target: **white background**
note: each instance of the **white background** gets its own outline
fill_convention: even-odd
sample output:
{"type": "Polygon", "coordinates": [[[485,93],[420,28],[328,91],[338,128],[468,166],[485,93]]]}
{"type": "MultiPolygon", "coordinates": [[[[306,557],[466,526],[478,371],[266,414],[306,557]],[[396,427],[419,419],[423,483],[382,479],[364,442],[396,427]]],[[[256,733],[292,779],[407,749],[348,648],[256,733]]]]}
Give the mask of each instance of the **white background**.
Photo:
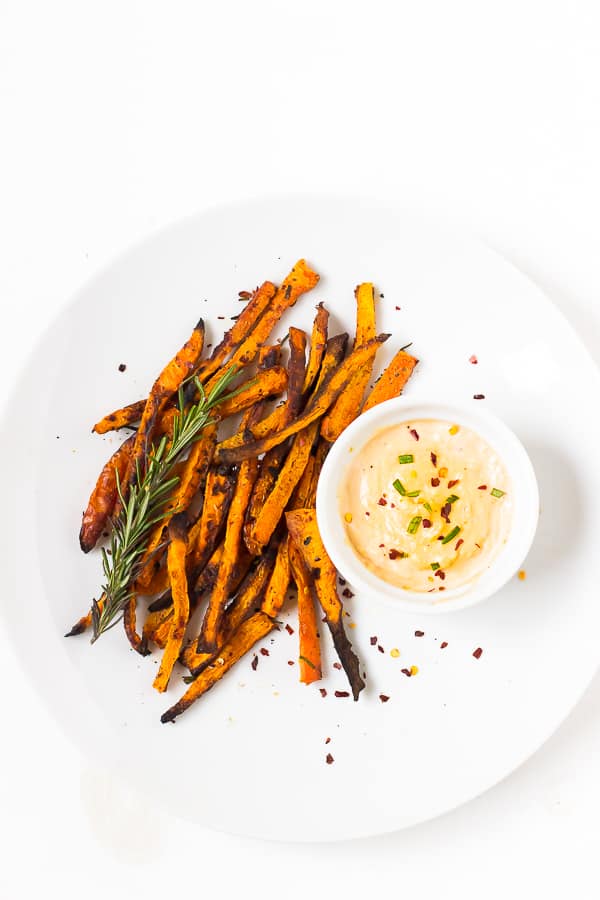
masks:
{"type": "MultiPolygon", "coordinates": [[[[229,0],[225,2],[26,2],[0,2],[0,381],[4,393],[26,359],[31,343],[78,286],[122,249],[162,225],[216,203],[266,192],[324,190],[384,195],[483,237],[540,283],[579,331],[595,359],[600,363],[600,8],[596,2],[462,0],[431,2],[229,0]]],[[[18,661],[0,632],[1,733],[0,744],[0,896],[18,900],[39,894],[78,897],[239,896],[249,898],[328,896],[483,897],[526,896],[597,898],[600,837],[600,677],[558,733],[529,763],[486,795],[441,819],[395,835],[347,844],[303,846],[268,844],[221,835],[174,820],[104,771],[92,770],[51,721],[31,690],[18,661]]],[[[590,465],[600,465],[599,448],[590,448],[590,465]]],[[[590,560],[590,578],[598,578],[597,560],[590,560]]],[[[326,796],[317,815],[327,816],[326,796]]]]}

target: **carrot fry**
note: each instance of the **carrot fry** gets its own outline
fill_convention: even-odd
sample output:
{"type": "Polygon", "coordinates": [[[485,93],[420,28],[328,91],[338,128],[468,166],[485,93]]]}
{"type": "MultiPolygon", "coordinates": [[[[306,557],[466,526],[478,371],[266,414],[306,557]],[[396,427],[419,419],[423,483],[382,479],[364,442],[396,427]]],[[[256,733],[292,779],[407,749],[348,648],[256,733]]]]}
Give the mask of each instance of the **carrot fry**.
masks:
{"type": "Polygon", "coordinates": [[[246,537],[246,543],[255,553],[259,553],[269,541],[280,521],[290,497],[306,466],[318,431],[318,422],[314,422],[295,436],[291,448],[277,477],[246,537]]]}
{"type": "Polygon", "coordinates": [[[239,462],[244,459],[258,455],[281,443],[318,419],[323,415],[347,385],[355,370],[370,360],[375,354],[380,344],[386,340],[390,335],[381,335],[350,353],[351,354],[331,376],[314,398],[310,401],[303,413],[292,423],[278,432],[262,439],[242,445],[234,449],[227,449],[224,442],[217,446],[216,458],[219,462],[231,464],[239,462]]]}
{"type": "Polygon", "coordinates": [[[147,400],[141,400],[130,404],[111,413],[106,415],[93,426],[92,431],[98,434],[104,434],[123,427],[132,425],[140,420],[146,405],[147,400]]]}
{"type": "Polygon", "coordinates": [[[79,538],[81,549],[86,553],[93,549],[106,526],[118,500],[117,481],[117,474],[121,482],[125,475],[129,462],[133,446],[134,436],[132,435],[116,450],[102,469],[88,502],[87,508],[83,514],[79,538]]]}
{"type": "Polygon", "coordinates": [[[140,592],[148,588],[155,573],[153,565],[153,555],[159,545],[166,537],[169,522],[175,514],[186,511],[200,486],[205,480],[213,456],[216,443],[217,430],[216,425],[206,426],[201,434],[200,438],[193,444],[183,469],[180,479],[170,500],[165,509],[163,517],[154,530],[148,541],[143,560],[144,566],[137,578],[137,585],[140,592]]]}
{"type": "Polygon", "coordinates": [[[222,649],[214,665],[205,668],[191,684],[181,699],[161,715],[161,722],[165,723],[171,721],[186,710],[198,699],[217,683],[230,668],[262,638],[266,636],[275,626],[275,622],[262,612],[258,612],[244,621],[237,631],[222,649]]]}
{"type": "Polygon", "coordinates": [[[218,466],[210,469],[206,481],[202,512],[200,518],[190,530],[188,538],[188,553],[187,570],[191,581],[195,581],[208,562],[215,546],[220,533],[225,524],[235,485],[236,478],[229,467],[218,466]]]}
{"type": "Polygon", "coordinates": [[[303,561],[293,541],[289,545],[289,554],[291,573],[297,588],[298,598],[299,648],[299,659],[300,681],[307,684],[320,680],[322,676],[320,644],[316,611],[309,576],[303,561]]]}
{"type": "Polygon", "coordinates": [[[266,589],[261,608],[268,615],[272,617],[276,617],[284,604],[290,580],[290,569],[288,549],[288,539],[286,534],[280,540],[274,567],[266,589]]]}
{"type": "MultiPolygon", "coordinates": [[[[319,277],[301,258],[294,266],[277,291],[269,307],[245,340],[238,348],[225,366],[213,376],[213,379],[219,378],[234,367],[238,367],[247,365],[254,361],[258,353],[259,347],[266,342],[273,328],[277,323],[284,312],[293,306],[302,294],[312,289],[318,283],[319,277]]],[[[213,381],[209,381],[207,385],[207,392],[213,385],[213,381]]]]}
{"type": "MultiPolygon", "coordinates": [[[[358,370],[350,382],[347,389],[341,393],[321,423],[321,435],[327,440],[331,442],[335,441],[346,427],[356,418],[362,406],[363,396],[371,375],[374,360],[372,359],[358,370]]],[[[374,290],[373,283],[363,283],[356,288],[355,293],[357,305],[357,320],[356,337],[354,347],[359,347],[375,337],[376,332],[374,290]]]]}
{"type": "Polygon", "coordinates": [[[362,410],[364,412],[376,405],[387,400],[399,396],[410,377],[419,360],[401,350],[394,357],[375,384],[367,397],[362,410]]]}
{"type": "Polygon", "coordinates": [[[328,323],[329,313],[321,301],[316,307],[317,313],[314,320],[311,338],[309,358],[306,370],[305,379],[302,392],[307,393],[313,385],[319,371],[327,343],[328,323]]]}
{"type": "Polygon", "coordinates": [[[203,621],[197,647],[198,651],[210,652],[217,650],[217,639],[228,594],[229,581],[240,551],[242,530],[244,515],[258,471],[258,459],[251,459],[243,462],[240,466],[236,485],[228,515],[224,541],[224,549],[216,580],[210,595],[208,606],[203,621]]]}
{"type": "Polygon", "coordinates": [[[154,383],[147,400],[134,443],[128,467],[125,485],[129,484],[136,475],[138,468],[142,476],[145,472],[147,456],[150,450],[154,428],[158,418],[171,398],[176,394],[183,381],[193,373],[198,366],[204,343],[204,323],[200,319],[189,339],[162,371],[154,383]]]}
{"type": "Polygon", "coordinates": [[[189,601],[186,571],[187,531],[185,516],[178,514],[169,522],[169,533],[170,541],[167,556],[167,562],[173,600],[173,615],[168,638],[163,654],[158,672],[153,684],[154,688],[160,692],[164,692],[167,688],[173,668],[181,650],[189,617],[189,601]]]}
{"type": "Polygon", "coordinates": [[[132,648],[142,656],[147,656],[150,652],[147,646],[147,643],[143,636],[138,635],[136,628],[136,614],[137,598],[135,594],[129,598],[124,609],[123,616],[124,629],[130,644],[132,648]]]}
{"type": "MultiPolygon", "coordinates": [[[[92,625],[92,615],[91,610],[78,620],[64,636],[67,637],[79,635],[87,630],[92,625]]],[[[104,593],[97,602],[99,612],[102,612],[105,602],[104,593]]]]}
{"type": "Polygon", "coordinates": [[[336,570],[327,554],[319,533],[314,509],[301,509],[286,513],[286,522],[291,539],[299,552],[313,580],[319,602],[324,613],[338,656],[350,683],[354,699],[357,700],[360,692],[365,686],[359,670],[359,661],[344,630],[343,621],[343,606],[337,592],[336,577],[336,570]]]}
{"type": "Polygon", "coordinates": [[[214,349],[209,359],[201,364],[199,372],[200,381],[205,382],[222,367],[228,356],[238,348],[241,343],[247,339],[248,335],[254,327],[275,296],[277,289],[272,282],[267,281],[255,290],[231,329],[225,335],[222,341],[214,349]]]}
{"type": "MultiPolygon", "coordinates": [[[[258,556],[261,552],[263,544],[255,540],[253,531],[255,522],[274,484],[288,449],[285,445],[280,445],[268,451],[263,458],[253,491],[249,501],[244,529],[244,540],[251,553],[258,556]]],[[[279,408],[279,427],[286,427],[298,414],[302,396],[302,388],[304,381],[306,361],[305,357],[306,337],[303,331],[290,327],[290,354],[287,398],[285,404],[279,408]]],[[[252,422],[248,426],[252,431],[252,422]]]]}
{"type": "MultiPolygon", "coordinates": [[[[257,566],[252,571],[248,572],[235,598],[226,610],[223,619],[219,635],[218,646],[222,647],[247,617],[260,608],[260,598],[273,570],[278,545],[271,545],[260,559],[257,566]]],[[[197,675],[219,652],[196,652],[197,639],[192,639],[183,650],[180,659],[183,664],[187,666],[193,676],[197,675]]],[[[235,592],[236,588],[230,582],[229,593],[235,592]]]]}

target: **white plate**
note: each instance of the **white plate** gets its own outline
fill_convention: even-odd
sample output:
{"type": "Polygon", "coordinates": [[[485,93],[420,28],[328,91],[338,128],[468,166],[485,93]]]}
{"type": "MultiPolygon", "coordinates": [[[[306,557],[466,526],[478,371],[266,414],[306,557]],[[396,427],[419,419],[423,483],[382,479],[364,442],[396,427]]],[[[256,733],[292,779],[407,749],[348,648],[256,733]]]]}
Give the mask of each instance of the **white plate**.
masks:
{"type": "MultiPolygon", "coordinates": [[[[11,475],[1,530],[6,581],[2,597],[4,619],[26,669],[57,718],[79,744],[182,815],[217,829],[278,839],[319,840],[365,836],[405,827],[445,812],[490,787],[533,753],[564,719],[592,677],[598,664],[600,616],[595,574],[597,547],[595,506],[600,495],[600,469],[594,455],[600,441],[598,373],[574,332],[538,288],[495,254],[474,241],[437,231],[410,217],[347,200],[285,197],[210,211],[164,231],[130,251],[82,289],[44,337],[19,380],[2,424],[4,467],[11,475]],[[184,689],[177,677],[165,698],[151,690],[157,657],[138,658],[117,628],[91,647],[86,637],[62,638],[99,586],[100,560],[80,553],[77,538],[81,512],[96,473],[119,438],[91,435],[90,426],[103,412],[144,395],[160,365],[187,336],[200,313],[208,320],[212,342],[229,323],[216,317],[238,313],[237,292],[268,278],[279,280],[299,256],[305,256],[322,274],[321,284],[283,320],[280,335],[291,322],[309,329],[316,301],[323,299],[332,312],[331,333],[343,326],[351,332],[355,314],[353,287],[361,280],[373,280],[385,296],[378,303],[380,330],[393,332],[380,362],[409,340],[421,363],[408,389],[416,399],[442,390],[462,401],[476,393],[516,431],[532,457],[540,484],[542,516],[524,582],[515,580],[483,606],[432,619],[385,610],[360,595],[348,602],[350,633],[368,675],[368,688],[357,703],[332,695],[347,688],[343,672],[335,670],[328,635],[324,639],[328,676],[321,684],[305,687],[297,682],[297,634],[278,633],[254,673],[246,657],[221,683],[173,725],[160,725],[159,715],[184,689]],[[408,679],[400,669],[417,664],[419,675],[408,679]],[[370,644],[373,635],[385,653],[370,644]]],[[[295,625],[293,609],[283,618],[295,625]]]]}

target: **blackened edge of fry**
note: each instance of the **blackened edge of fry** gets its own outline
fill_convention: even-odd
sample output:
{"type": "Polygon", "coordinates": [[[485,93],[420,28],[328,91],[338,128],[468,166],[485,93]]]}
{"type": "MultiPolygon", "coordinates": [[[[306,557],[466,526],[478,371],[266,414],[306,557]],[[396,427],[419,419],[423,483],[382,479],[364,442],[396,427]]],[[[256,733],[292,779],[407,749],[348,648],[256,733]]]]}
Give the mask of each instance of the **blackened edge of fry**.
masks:
{"type": "Polygon", "coordinates": [[[169,522],[169,526],[168,528],[171,539],[176,539],[187,543],[188,529],[187,517],[185,513],[176,513],[169,522]]]}
{"type": "Polygon", "coordinates": [[[87,630],[88,624],[87,617],[83,617],[77,621],[67,633],[65,633],[64,637],[69,637],[78,635],[83,633],[87,630]]]}
{"type": "Polygon", "coordinates": [[[168,608],[172,603],[172,597],[170,589],[159,596],[151,603],[148,606],[148,612],[157,612],[168,608]]]}
{"type": "Polygon", "coordinates": [[[344,630],[342,617],[337,622],[333,622],[328,619],[327,622],[334,644],[335,648],[349,681],[351,687],[354,700],[358,700],[359,694],[365,688],[365,683],[360,674],[360,663],[344,630]]]}

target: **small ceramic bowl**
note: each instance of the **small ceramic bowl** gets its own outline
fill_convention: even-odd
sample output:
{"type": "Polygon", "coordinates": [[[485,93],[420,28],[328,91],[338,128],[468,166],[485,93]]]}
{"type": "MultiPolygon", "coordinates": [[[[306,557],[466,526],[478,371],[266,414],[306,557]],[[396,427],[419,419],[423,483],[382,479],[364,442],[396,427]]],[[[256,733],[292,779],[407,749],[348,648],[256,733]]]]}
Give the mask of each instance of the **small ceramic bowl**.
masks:
{"type": "Polygon", "coordinates": [[[378,405],[359,417],[347,428],[333,445],[325,461],[319,481],[316,505],[319,529],[328,554],[342,576],[372,600],[405,612],[444,613],[475,605],[498,591],[517,572],[531,547],[539,519],[539,492],[533,466],[523,446],[513,432],[498,418],[485,409],[474,405],[465,406],[437,401],[413,401],[400,397],[378,405]],[[513,507],[511,527],[506,541],[480,576],[467,584],[446,591],[442,594],[411,591],[388,583],[369,570],[354,550],[347,534],[340,507],[340,489],[343,484],[347,467],[356,454],[377,432],[406,421],[432,419],[449,421],[470,429],[477,433],[496,451],[510,476],[513,507]]]}

